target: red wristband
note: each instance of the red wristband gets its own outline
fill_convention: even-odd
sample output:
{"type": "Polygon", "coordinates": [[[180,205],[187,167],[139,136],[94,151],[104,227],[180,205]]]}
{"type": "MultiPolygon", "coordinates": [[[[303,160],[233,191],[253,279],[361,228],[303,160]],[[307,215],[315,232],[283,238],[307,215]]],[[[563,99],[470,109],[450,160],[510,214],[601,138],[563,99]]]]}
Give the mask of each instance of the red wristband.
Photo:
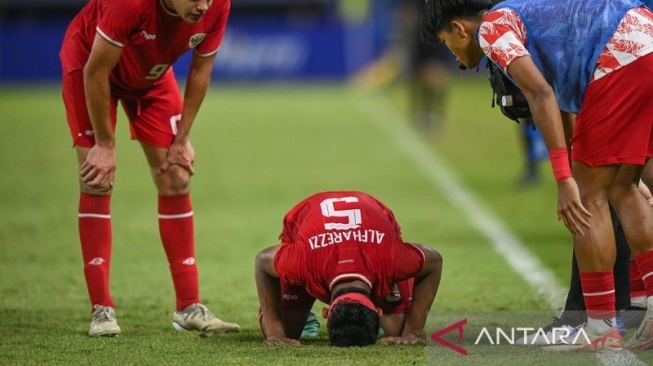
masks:
{"type": "Polygon", "coordinates": [[[566,147],[559,147],[561,148],[556,148],[549,151],[549,156],[553,171],[554,176],[556,181],[560,181],[572,177],[568,154],[566,147]]]}

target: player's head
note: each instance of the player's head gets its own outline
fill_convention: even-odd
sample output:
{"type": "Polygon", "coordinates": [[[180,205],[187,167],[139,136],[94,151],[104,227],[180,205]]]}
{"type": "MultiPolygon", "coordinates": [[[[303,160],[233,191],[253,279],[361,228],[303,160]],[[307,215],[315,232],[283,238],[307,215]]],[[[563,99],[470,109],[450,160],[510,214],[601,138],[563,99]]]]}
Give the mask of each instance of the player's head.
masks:
{"type": "Polygon", "coordinates": [[[327,325],[328,333],[331,345],[339,347],[364,346],[375,344],[378,337],[380,319],[379,312],[373,303],[369,298],[369,292],[364,289],[353,287],[338,290],[333,294],[332,301],[327,317],[327,325]]]}
{"type": "Polygon", "coordinates": [[[477,25],[484,13],[492,7],[492,0],[426,0],[422,14],[421,25],[422,36],[425,41],[432,43],[443,42],[456,57],[465,68],[477,67],[484,54],[475,39],[477,25]]]}
{"type": "Polygon", "coordinates": [[[171,11],[187,22],[192,23],[196,23],[201,20],[201,19],[211,6],[214,0],[163,0],[163,3],[167,10],[171,11]]]}

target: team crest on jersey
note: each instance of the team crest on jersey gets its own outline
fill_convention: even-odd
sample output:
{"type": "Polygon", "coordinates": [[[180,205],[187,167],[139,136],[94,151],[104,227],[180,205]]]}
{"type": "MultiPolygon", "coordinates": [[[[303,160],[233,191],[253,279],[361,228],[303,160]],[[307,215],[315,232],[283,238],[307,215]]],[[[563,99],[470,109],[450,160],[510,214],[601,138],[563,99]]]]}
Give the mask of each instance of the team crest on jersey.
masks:
{"type": "Polygon", "coordinates": [[[205,33],[200,33],[193,35],[189,40],[189,46],[191,49],[196,47],[198,45],[205,39],[206,35],[205,33]]]}

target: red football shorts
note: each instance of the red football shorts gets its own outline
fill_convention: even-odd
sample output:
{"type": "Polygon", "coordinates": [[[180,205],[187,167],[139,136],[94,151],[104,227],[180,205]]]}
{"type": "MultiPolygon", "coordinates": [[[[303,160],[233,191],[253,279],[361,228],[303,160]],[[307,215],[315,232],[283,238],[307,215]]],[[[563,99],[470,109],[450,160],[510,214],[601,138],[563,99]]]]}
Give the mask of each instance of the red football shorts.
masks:
{"type": "Polygon", "coordinates": [[[316,299],[314,297],[307,293],[304,287],[292,285],[286,281],[281,280],[281,309],[284,311],[300,312],[304,311],[308,312],[312,307],[316,299]]]}
{"type": "MultiPolygon", "coordinates": [[[[130,131],[132,139],[136,139],[146,144],[158,147],[167,148],[173,143],[183,106],[181,95],[173,73],[167,73],[159,82],[149,89],[136,92],[122,92],[112,89],[110,108],[112,127],[115,131],[118,101],[120,101],[129,120],[130,131]]],[[[69,126],[74,145],[89,148],[95,144],[92,126],[86,104],[82,69],[63,74],[63,97],[69,126]]]]}
{"type": "Polygon", "coordinates": [[[572,140],[571,160],[582,162],[592,167],[616,164],[625,164],[644,165],[647,158],[653,157],[653,54],[649,54],[606,76],[589,84],[582,101],[572,140]]]}

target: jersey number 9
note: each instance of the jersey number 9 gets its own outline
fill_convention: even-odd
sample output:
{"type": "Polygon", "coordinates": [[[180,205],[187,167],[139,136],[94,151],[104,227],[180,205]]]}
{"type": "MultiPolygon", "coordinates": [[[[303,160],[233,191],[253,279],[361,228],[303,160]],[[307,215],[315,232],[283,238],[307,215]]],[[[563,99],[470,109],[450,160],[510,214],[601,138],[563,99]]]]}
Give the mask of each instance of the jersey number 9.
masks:
{"type": "Polygon", "coordinates": [[[169,65],[170,64],[160,64],[153,66],[149,73],[145,78],[148,80],[155,80],[161,77],[167,69],[169,65]]]}

